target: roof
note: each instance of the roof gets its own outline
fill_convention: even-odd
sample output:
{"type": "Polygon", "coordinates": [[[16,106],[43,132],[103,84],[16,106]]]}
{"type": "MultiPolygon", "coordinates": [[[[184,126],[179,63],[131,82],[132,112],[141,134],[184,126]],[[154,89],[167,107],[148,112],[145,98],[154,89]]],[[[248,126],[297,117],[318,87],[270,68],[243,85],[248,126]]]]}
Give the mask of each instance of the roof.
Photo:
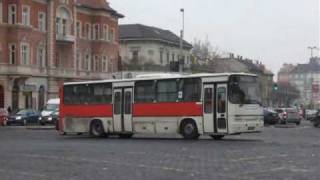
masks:
{"type": "Polygon", "coordinates": [[[242,75],[258,77],[254,74],[242,73],[203,73],[201,74],[182,75],[179,75],[175,74],[171,76],[155,77],[157,78],[151,77],[142,78],[128,79],[124,79],[118,80],[120,79],[104,80],[93,81],[79,82],[72,82],[64,83],[64,85],[70,85],[87,84],[106,83],[125,82],[132,82],[141,80],[145,80],[164,79],[172,79],[181,78],[179,79],[187,78],[212,77],[230,76],[233,75],[242,75]]]}
{"type": "Polygon", "coordinates": [[[109,3],[105,0],[77,0],[77,4],[78,6],[87,8],[95,10],[106,11],[119,18],[123,18],[125,16],[119,13],[115,10],[110,7],[109,3]]]}
{"type": "MultiPolygon", "coordinates": [[[[137,41],[142,40],[159,41],[161,42],[173,44],[173,45],[178,46],[180,45],[180,37],[168,30],[161,29],[156,27],[148,26],[140,24],[128,24],[124,25],[120,25],[119,28],[119,35],[120,41],[136,40],[137,41]]],[[[186,41],[183,42],[185,48],[191,49],[192,45],[186,41]]]]}
{"type": "Polygon", "coordinates": [[[305,73],[316,72],[320,73],[320,66],[319,64],[311,63],[309,64],[299,64],[290,72],[293,73],[305,73]]]}

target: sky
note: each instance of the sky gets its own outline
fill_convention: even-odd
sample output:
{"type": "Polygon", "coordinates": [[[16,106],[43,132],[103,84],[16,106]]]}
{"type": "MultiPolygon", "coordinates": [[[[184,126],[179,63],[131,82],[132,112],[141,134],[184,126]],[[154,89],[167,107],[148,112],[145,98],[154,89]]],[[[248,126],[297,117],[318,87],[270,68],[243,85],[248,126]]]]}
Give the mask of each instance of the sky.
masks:
{"type": "Polygon", "coordinates": [[[320,18],[319,19],[320,0],[108,0],[112,8],[125,15],[125,18],[119,20],[120,24],[133,24],[138,23],[170,30],[178,35],[182,25],[181,8],[185,8],[185,39],[192,43],[196,39],[205,41],[207,37],[211,44],[222,52],[232,52],[243,57],[261,61],[271,70],[275,73],[279,70],[283,63],[307,63],[310,57],[310,50],[307,49],[308,46],[320,46],[319,39],[320,30],[319,26],[320,18]]]}

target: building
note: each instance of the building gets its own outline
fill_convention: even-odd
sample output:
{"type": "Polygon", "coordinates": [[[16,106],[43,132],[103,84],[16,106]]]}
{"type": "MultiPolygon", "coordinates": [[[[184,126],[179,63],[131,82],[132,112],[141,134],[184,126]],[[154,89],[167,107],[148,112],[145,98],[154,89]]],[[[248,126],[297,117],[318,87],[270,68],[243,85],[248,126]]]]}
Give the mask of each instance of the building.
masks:
{"type": "Polygon", "coordinates": [[[278,73],[278,83],[289,83],[290,79],[290,75],[291,71],[295,68],[295,65],[291,64],[286,64],[287,63],[283,64],[283,65],[278,73]]]}
{"type": "Polygon", "coordinates": [[[103,0],[4,0],[0,0],[0,107],[7,107],[11,106],[13,109],[24,108],[42,109],[47,99],[58,96],[59,86],[66,81],[74,81],[109,78],[112,72],[117,71],[118,67],[118,56],[119,52],[118,33],[118,19],[124,16],[112,9],[107,1],[103,0]]]}
{"type": "Polygon", "coordinates": [[[320,80],[320,58],[316,57],[310,59],[309,63],[305,64],[298,64],[290,73],[290,81],[289,79],[290,84],[297,88],[299,90],[300,94],[299,104],[308,105],[312,107],[320,107],[320,96],[319,92],[320,80]]]}
{"type": "Polygon", "coordinates": [[[129,70],[168,70],[170,62],[177,62],[181,59],[183,59],[184,68],[190,67],[191,63],[191,53],[192,45],[184,40],[183,45],[183,51],[180,50],[180,37],[168,30],[164,30],[159,28],[147,26],[139,24],[130,24],[126,25],[119,25],[120,31],[120,53],[122,60],[123,64],[125,64],[125,68],[129,68],[129,70]],[[154,69],[144,69],[154,67],[154,69]]]}

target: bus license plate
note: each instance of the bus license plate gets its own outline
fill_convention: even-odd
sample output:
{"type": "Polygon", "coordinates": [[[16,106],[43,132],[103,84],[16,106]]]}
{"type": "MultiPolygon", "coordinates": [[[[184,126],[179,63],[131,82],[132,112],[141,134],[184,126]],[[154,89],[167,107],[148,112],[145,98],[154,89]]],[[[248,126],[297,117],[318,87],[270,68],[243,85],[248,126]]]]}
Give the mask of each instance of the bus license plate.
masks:
{"type": "Polygon", "coordinates": [[[253,131],[251,130],[255,130],[255,127],[248,127],[248,130],[253,131]]]}

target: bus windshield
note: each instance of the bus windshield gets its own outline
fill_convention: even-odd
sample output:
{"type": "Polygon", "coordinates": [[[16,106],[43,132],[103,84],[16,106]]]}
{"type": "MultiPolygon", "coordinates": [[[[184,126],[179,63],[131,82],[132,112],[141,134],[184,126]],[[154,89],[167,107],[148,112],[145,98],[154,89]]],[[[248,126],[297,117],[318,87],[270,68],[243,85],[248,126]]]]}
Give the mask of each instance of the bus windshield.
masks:
{"type": "Polygon", "coordinates": [[[230,77],[229,88],[229,98],[231,103],[236,104],[260,104],[261,106],[261,93],[260,88],[257,77],[249,76],[232,76],[230,77]]]}

